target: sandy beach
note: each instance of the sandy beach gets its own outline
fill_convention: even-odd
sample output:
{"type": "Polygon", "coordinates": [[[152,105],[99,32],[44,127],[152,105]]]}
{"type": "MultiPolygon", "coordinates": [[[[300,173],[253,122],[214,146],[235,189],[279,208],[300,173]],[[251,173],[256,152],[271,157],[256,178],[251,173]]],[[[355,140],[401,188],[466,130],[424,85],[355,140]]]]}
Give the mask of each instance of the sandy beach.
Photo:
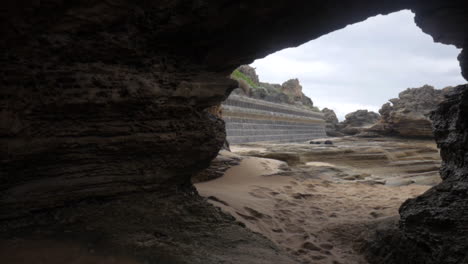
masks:
{"type": "MultiPolygon", "coordinates": [[[[354,167],[348,162],[347,168],[331,159],[327,162],[320,160],[309,159],[291,166],[287,162],[268,158],[246,156],[246,153],[264,153],[269,148],[282,148],[270,145],[263,147],[258,145],[234,147],[235,153],[224,151],[219,155],[239,160],[238,164],[229,167],[220,178],[208,181],[197,183],[196,187],[201,195],[205,197],[214,205],[233,216],[248,228],[265,236],[292,255],[301,263],[320,263],[341,264],[367,263],[359,250],[365,235],[378,223],[384,221],[396,221],[398,216],[398,208],[405,200],[419,195],[428,189],[430,185],[416,184],[406,176],[413,175],[416,180],[429,173],[421,169],[420,174],[400,172],[388,182],[395,183],[395,178],[407,181],[397,181],[399,184],[385,184],[381,171],[375,170],[378,176],[372,175],[368,165],[360,168],[358,161],[354,167]],[[348,169],[353,169],[353,179],[342,173],[348,169]],[[365,169],[366,173],[359,173],[365,169]]],[[[406,155],[404,161],[421,164],[421,150],[417,160],[413,160],[406,155]]],[[[383,160],[375,159],[379,168],[386,172],[389,168],[380,164],[383,160]]],[[[387,157],[389,163],[395,163],[395,151],[387,157]]],[[[318,146],[307,146],[298,144],[295,148],[306,148],[314,149],[318,146]]],[[[421,142],[424,147],[428,146],[436,152],[436,148],[421,142]]],[[[344,142],[342,146],[350,146],[349,142],[344,142]]],[[[382,152],[389,152],[388,149],[382,148],[382,152]]],[[[339,144],[334,150],[341,149],[339,144]]],[[[354,157],[349,151],[349,157],[354,157]]],[[[428,170],[434,169],[427,166],[428,170]]]]}

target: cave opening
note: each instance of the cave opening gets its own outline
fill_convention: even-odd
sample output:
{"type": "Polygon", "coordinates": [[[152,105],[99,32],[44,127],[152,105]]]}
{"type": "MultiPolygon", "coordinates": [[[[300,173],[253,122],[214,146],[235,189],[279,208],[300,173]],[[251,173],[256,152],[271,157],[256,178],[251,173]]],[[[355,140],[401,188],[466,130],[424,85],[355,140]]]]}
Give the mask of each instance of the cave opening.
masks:
{"type": "MultiPolygon", "coordinates": [[[[208,167],[223,146],[226,137],[225,122],[213,115],[219,113],[219,104],[239,84],[227,77],[237,67],[287,47],[296,46],[377,14],[386,14],[409,7],[416,14],[416,24],[436,41],[464,49],[458,58],[465,79],[468,78],[467,0],[393,0],[393,1],[350,0],[350,1],[329,0],[329,1],[277,0],[265,6],[265,0],[86,1],[88,0],[62,1],[4,0],[0,9],[0,261],[3,263],[43,262],[42,263],[293,264],[304,254],[313,263],[330,260],[330,255],[338,255],[342,247],[328,242],[315,243],[317,237],[330,236],[328,239],[345,243],[347,238],[358,237],[359,225],[327,226],[326,219],[340,219],[343,216],[324,213],[321,207],[342,206],[317,192],[332,190],[329,197],[345,195],[348,190],[332,181],[310,178],[311,172],[302,168],[321,170],[332,162],[308,161],[304,163],[293,155],[297,150],[275,154],[276,158],[257,162],[224,152],[226,155],[215,159],[220,168],[212,171],[223,183],[208,197],[201,188],[198,194],[189,180],[199,171],[208,167]],[[304,232],[309,217],[318,221],[328,232],[304,232]],[[286,251],[259,233],[280,238],[291,248],[302,249],[286,251]],[[323,205],[306,208],[305,215],[294,210],[320,198],[323,205]],[[239,196],[239,179],[254,186],[239,196]],[[236,216],[237,220],[206,201],[209,200],[236,216]],[[243,205],[234,211],[235,202],[240,204],[254,199],[255,203],[243,205]],[[220,172],[240,177],[218,177],[220,172]],[[275,211],[278,217],[273,217],[265,209],[275,211]],[[220,199],[222,194],[232,198],[220,199]],[[288,160],[290,166],[279,160],[288,160]],[[293,174],[301,177],[291,180],[293,174]]],[[[444,181],[414,199],[402,203],[398,224],[380,226],[365,251],[369,263],[402,264],[468,264],[467,85],[458,86],[434,113],[434,133],[442,158],[441,174],[444,181]]],[[[376,206],[373,216],[366,210],[366,217],[379,217],[378,211],[387,210],[376,206]]],[[[305,149],[338,147],[336,140],[333,147],[316,144],[305,149]]],[[[251,147],[249,151],[264,152],[264,146],[251,147]]],[[[355,211],[362,209],[363,199],[357,199],[355,211]]],[[[363,185],[371,190],[378,191],[381,185],[363,185]]],[[[343,263],[353,263],[352,257],[343,263]]],[[[338,155],[331,153],[329,159],[338,155]]]]}
{"type": "Polygon", "coordinates": [[[225,120],[228,143],[209,168],[195,176],[194,181],[200,194],[254,231],[262,234],[306,263],[367,263],[358,248],[378,225],[396,225],[399,219],[398,210],[405,200],[417,197],[441,182],[439,171],[441,163],[440,154],[433,136],[431,114],[456,86],[464,83],[457,59],[460,49],[450,46],[436,43],[414,23],[414,14],[409,9],[386,15],[379,15],[328,34],[297,47],[279,51],[236,69],[230,77],[238,82],[238,86],[225,101],[211,112],[225,120]]]}

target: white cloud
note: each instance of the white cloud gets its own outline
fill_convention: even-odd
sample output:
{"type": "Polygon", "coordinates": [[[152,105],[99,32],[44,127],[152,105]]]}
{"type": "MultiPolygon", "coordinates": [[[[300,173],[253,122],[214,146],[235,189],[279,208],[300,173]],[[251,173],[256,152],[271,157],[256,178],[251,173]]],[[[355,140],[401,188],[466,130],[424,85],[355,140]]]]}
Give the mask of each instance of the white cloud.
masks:
{"type": "Polygon", "coordinates": [[[457,85],[467,82],[461,77],[459,65],[456,58],[460,51],[451,46],[434,43],[431,36],[425,34],[414,24],[414,14],[406,10],[384,16],[380,15],[331,33],[297,47],[280,51],[255,61],[252,66],[257,68],[261,81],[277,83],[281,83],[292,78],[299,78],[304,88],[304,93],[311,97],[317,106],[333,108],[342,117],[349,112],[364,108],[378,110],[382,104],[391,98],[397,97],[399,92],[410,87],[419,87],[425,84],[429,84],[439,88],[451,85],[457,85]]]}

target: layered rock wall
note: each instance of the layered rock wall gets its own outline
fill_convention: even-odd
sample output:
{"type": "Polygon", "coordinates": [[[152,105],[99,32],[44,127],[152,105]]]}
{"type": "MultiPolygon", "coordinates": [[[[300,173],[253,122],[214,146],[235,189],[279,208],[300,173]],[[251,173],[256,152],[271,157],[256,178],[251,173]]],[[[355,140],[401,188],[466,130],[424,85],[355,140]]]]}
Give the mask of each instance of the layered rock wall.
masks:
{"type": "Polygon", "coordinates": [[[317,138],[325,137],[325,122],[321,113],[308,110],[287,105],[278,104],[249,98],[241,96],[235,96],[231,95],[223,104],[223,118],[226,123],[227,140],[231,144],[254,142],[301,142],[317,138]]]}

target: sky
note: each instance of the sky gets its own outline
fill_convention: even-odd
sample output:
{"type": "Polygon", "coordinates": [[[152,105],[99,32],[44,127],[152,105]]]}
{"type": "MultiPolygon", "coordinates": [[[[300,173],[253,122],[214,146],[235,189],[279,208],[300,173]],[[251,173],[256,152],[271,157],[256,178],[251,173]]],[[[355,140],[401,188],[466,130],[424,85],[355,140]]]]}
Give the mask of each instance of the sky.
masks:
{"type": "Polygon", "coordinates": [[[295,48],[290,48],[271,54],[264,58],[256,60],[251,66],[256,68],[261,82],[280,83],[292,78],[298,78],[303,86],[303,92],[313,100],[315,106],[322,108],[327,107],[334,110],[341,121],[347,113],[360,109],[366,109],[377,112],[383,104],[392,98],[396,98],[400,92],[408,88],[420,87],[426,84],[433,85],[436,89],[467,83],[461,75],[457,57],[461,51],[453,46],[434,43],[432,37],[422,32],[414,22],[414,14],[408,9],[385,16],[379,15],[323,36],[295,48]]]}

